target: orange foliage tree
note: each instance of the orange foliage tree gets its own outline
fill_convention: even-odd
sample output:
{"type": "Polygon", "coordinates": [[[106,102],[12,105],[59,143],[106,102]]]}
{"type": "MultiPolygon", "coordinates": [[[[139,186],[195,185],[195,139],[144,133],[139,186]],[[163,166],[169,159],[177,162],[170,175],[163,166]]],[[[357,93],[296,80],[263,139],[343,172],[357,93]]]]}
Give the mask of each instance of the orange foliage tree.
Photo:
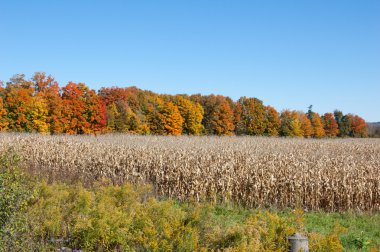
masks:
{"type": "Polygon", "coordinates": [[[24,75],[14,75],[11,79],[6,85],[6,87],[4,91],[5,101],[4,107],[6,111],[7,115],[8,123],[8,129],[12,131],[18,131],[33,132],[32,122],[29,120],[28,116],[32,103],[32,97],[34,90],[31,86],[31,82],[25,80],[24,75]]]}
{"type": "Polygon", "coordinates": [[[164,103],[160,114],[161,118],[161,121],[164,126],[167,135],[181,135],[182,133],[182,126],[184,121],[177,106],[171,102],[167,102],[165,103],[164,103]]]}
{"type": "Polygon", "coordinates": [[[325,131],[323,125],[322,120],[318,113],[313,113],[311,121],[313,128],[313,137],[317,138],[321,138],[325,136],[325,131]]]}
{"type": "Polygon", "coordinates": [[[306,114],[302,112],[298,112],[298,117],[301,124],[301,129],[304,137],[307,138],[311,137],[313,135],[314,131],[313,132],[313,127],[309,119],[306,114]]]}
{"type": "Polygon", "coordinates": [[[95,91],[88,88],[85,84],[81,83],[77,84],[70,81],[66,86],[62,88],[63,115],[64,129],[64,133],[78,134],[102,132],[106,125],[105,117],[106,115],[105,104],[101,98],[97,95],[95,91]]]}
{"type": "Polygon", "coordinates": [[[280,131],[281,123],[279,114],[276,109],[270,106],[266,106],[265,108],[266,116],[266,125],[265,134],[269,136],[278,136],[280,131]]]}
{"type": "Polygon", "coordinates": [[[335,138],[339,133],[339,128],[338,124],[335,119],[333,114],[331,113],[325,113],[322,118],[323,123],[326,136],[335,138]]]}
{"type": "Polygon", "coordinates": [[[351,115],[352,119],[351,120],[351,136],[354,137],[367,137],[368,135],[368,127],[364,119],[357,115],[351,115]]]}
{"type": "Polygon", "coordinates": [[[243,134],[254,135],[263,135],[265,131],[266,127],[266,113],[265,108],[261,100],[254,98],[241,97],[237,102],[239,106],[240,112],[240,116],[242,123],[243,129],[241,130],[243,134]]]}
{"type": "Polygon", "coordinates": [[[233,103],[229,98],[219,95],[216,96],[214,95],[203,96],[199,95],[192,95],[190,99],[201,104],[204,110],[204,115],[202,123],[205,129],[205,134],[226,135],[233,135],[235,127],[234,120],[234,112],[231,106],[233,103]]]}
{"type": "Polygon", "coordinates": [[[234,122],[234,116],[233,111],[230,106],[228,102],[224,97],[218,96],[217,97],[217,101],[218,99],[217,105],[214,109],[213,114],[212,112],[210,124],[212,132],[217,135],[233,135],[233,133],[235,126],[233,122],[234,122]]]}

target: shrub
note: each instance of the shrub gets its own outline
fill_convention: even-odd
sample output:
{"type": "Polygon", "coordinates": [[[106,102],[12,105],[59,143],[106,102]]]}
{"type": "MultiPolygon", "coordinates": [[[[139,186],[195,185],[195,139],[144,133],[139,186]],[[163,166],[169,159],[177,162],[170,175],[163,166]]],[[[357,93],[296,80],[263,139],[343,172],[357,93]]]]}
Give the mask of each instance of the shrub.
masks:
{"type": "Polygon", "coordinates": [[[29,203],[35,198],[36,192],[34,189],[32,180],[19,169],[19,157],[11,150],[9,150],[0,156],[0,251],[19,250],[28,246],[28,242],[26,239],[25,234],[28,232],[26,211],[29,203]]]}

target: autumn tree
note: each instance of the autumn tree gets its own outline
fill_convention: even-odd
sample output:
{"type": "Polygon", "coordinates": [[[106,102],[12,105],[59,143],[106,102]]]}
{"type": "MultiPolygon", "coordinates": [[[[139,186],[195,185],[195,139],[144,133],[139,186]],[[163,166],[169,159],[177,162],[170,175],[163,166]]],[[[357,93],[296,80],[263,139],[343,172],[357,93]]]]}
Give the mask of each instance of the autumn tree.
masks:
{"type": "Polygon", "coordinates": [[[246,128],[245,123],[242,119],[242,113],[243,115],[242,106],[241,104],[237,102],[234,107],[233,113],[234,111],[234,116],[235,134],[238,135],[242,135],[246,134],[246,128]]]}
{"type": "Polygon", "coordinates": [[[36,72],[32,78],[33,82],[33,86],[35,91],[35,96],[41,97],[37,99],[42,99],[46,105],[47,113],[46,117],[46,121],[48,125],[48,131],[53,134],[58,133],[62,133],[64,129],[63,120],[63,114],[62,116],[63,107],[62,98],[61,98],[59,85],[51,75],[47,76],[42,72],[36,72]]]}
{"type": "Polygon", "coordinates": [[[313,128],[313,132],[312,136],[316,138],[321,138],[325,136],[325,132],[323,123],[321,118],[319,114],[314,112],[312,109],[312,105],[311,104],[308,108],[307,116],[311,123],[313,128]]]}
{"type": "Polygon", "coordinates": [[[32,132],[47,133],[49,132],[49,123],[47,122],[48,112],[48,108],[46,102],[42,97],[38,96],[33,96],[31,102],[28,107],[26,113],[26,117],[29,122],[31,129],[32,132]]]}
{"type": "Polygon", "coordinates": [[[342,137],[367,137],[368,135],[368,128],[366,123],[364,119],[356,115],[351,114],[347,114],[345,115],[340,111],[335,109],[334,113],[334,117],[339,127],[339,136],[342,137]]]}
{"type": "Polygon", "coordinates": [[[85,84],[81,83],[77,84],[70,81],[66,86],[62,88],[63,112],[64,132],[73,134],[96,133],[102,131],[106,125],[106,114],[105,105],[101,98],[97,95],[95,91],[88,88],[85,84]]]}
{"type": "Polygon", "coordinates": [[[122,131],[123,128],[120,129],[118,122],[119,118],[120,118],[120,114],[117,109],[115,102],[113,102],[106,106],[107,111],[106,114],[107,125],[106,123],[106,126],[107,132],[113,132],[122,131]]]}
{"type": "Polygon", "coordinates": [[[266,106],[265,108],[266,124],[265,132],[264,133],[269,136],[278,136],[280,131],[281,123],[279,114],[276,109],[270,106],[266,106]]]}
{"type": "Polygon", "coordinates": [[[283,110],[280,117],[281,121],[281,125],[280,132],[282,136],[299,137],[303,136],[303,134],[301,128],[301,124],[298,118],[298,115],[296,111],[283,110]]]}
{"type": "Polygon", "coordinates": [[[157,97],[156,98],[154,102],[149,102],[146,111],[146,116],[150,133],[152,134],[161,135],[166,135],[166,131],[164,125],[162,112],[164,104],[164,102],[161,98],[157,97]]]}
{"type": "Polygon", "coordinates": [[[213,95],[205,96],[198,95],[194,95],[190,97],[192,100],[201,104],[204,110],[204,115],[202,123],[205,129],[206,134],[227,135],[233,135],[235,127],[234,122],[234,112],[230,105],[232,101],[226,97],[218,95],[218,96],[213,95]]]}
{"type": "Polygon", "coordinates": [[[182,96],[176,96],[175,99],[175,103],[177,106],[181,115],[184,120],[183,125],[183,133],[186,134],[195,135],[201,135],[204,129],[202,123],[204,112],[203,107],[198,103],[193,102],[188,99],[187,99],[182,96]]]}
{"type": "Polygon", "coordinates": [[[211,128],[214,134],[219,135],[233,135],[233,131],[235,127],[233,123],[234,119],[233,116],[233,112],[230,106],[227,102],[228,101],[224,100],[216,107],[211,116],[211,128]]]}
{"type": "Polygon", "coordinates": [[[313,126],[312,126],[311,122],[307,116],[304,112],[300,111],[299,113],[298,111],[298,118],[301,124],[301,130],[304,137],[307,138],[312,137],[314,132],[313,130],[313,126]]]}
{"type": "Polygon", "coordinates": [[[368,127],[364,119],[357,115],[350,115],[352,116],[351,131],[351,136],[354,137],[368,137],[368,127]]]}
{"type": "Polygon", "coordinates": [[[242,124],[244,128],[241,130],[244,134],[253,135],[263,135],[265,131],[266,127],[266,113],[265,108],[261,100],[254,98],[241,97],[237,102],[240,108],[241,112],[240,119],[241,117],[242,124]]]}
{"type": "Polygon", "coordinates": [[[335,138],[338,134],[339,132],[339,128],[338,124],[335,119],[333,114],[331,113],[325,113],[322,117],[322,119],[326,136],[335,138]]]}
{"type": "Polygon", "coordinates": [[[166,102],[168,103],[164,103],[160,114],[162,123],[164,126],[167,135],[181,135],[182,133],[182,126],[184,121],[179,110],[177,106],[171,102],[166,102]]]}
{"type": "Polygon", "coordinates": [[[313,128],[313,137],[317,138],[321,138],[325,136],[325,131],[323,125],[322,120],[318,113],[313,113],[311,121],[313,128]]]}
{"type": "Polygon", "coordinates": [[[5,99],[4,106],[8,123],[8,129],[12,131],[19,131],[32,132],[33,130],[32,122],[28,119],[27,115],[31,107],[33,96],[34,90],[30,81],[25,80],[25,75],[14,75],[6,85],[4,92],[5,99]]]}
{"type": "Polygon", "coordinates": [[[8,123],[9,123],[7,119],[7,112],[4,106],[4,99],[6,95],[5,93],[5,89],[3,87],[3,83],[4,82],[0,81],[0,131],[6,131],[8,128],[8,123]]]}
{"type": "Polygon", "coordinates": [[[143,134],[149,134],[150,131],[147,122],[147,114],[151,112],[147,111],[155,107],[153,98],[151,102],[148,106],[150,96],[154,96],[150,91],[143,91],[135,87],[122,88],[114,87],[110,88],[103,88],[98,92],[105,102],[107,107],[107,127],[109,131],[124,132],[143,134]]]}
{"type": "Polygon", "coordinates": [[[95,91],[88,88],[84,85],[85,95],[85,116],[86,120],[89,124],[89,126],[86,133],[100,133],[104,131],[105,130],[106,122],[106,106],[104,100],[100,97],[99,97],[95,91]]]}
{"type": "Polygon", "coordinates": [[[9,123],[6,117],[7,113],[5,107],[4,109],[4,104],[3,99],[4,98],[0,97],[0,131],[6,131],[8,128],[8,123],[9,123]]]}
{"type": "Polygon", "coordinates": [[[85,94],[87,87],[82,84],[77,84],[73,82],[69,82],[67,85],[62,88],[63,109],[63,113],[64,128],[63,132],[71,134],[82,134],[88,132],[89,124],[86,119],[85,114],[85,94]]]}

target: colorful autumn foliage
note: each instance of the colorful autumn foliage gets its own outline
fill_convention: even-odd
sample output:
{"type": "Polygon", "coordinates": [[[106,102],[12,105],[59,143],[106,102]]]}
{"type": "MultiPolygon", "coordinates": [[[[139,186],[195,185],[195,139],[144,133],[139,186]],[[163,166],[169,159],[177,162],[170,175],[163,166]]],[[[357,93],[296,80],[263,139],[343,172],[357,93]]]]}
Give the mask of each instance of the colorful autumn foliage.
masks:
{"type": "Polygon", "coordinates": [[[305,113],[301,112],[299,112],[299,120],[301,124],[301,129],[305,138],[308,138],[312,136],[313,134],[313,127],[309,119],[305,113]]]}
{"type": "Polygon", "coordinates": [[[164,125],[165,133],[169,135],[181,135],[182,133],[182,129],[183,121],[184,121],[177,106],[171,102],[165,102],[167,103],[163,103],[161,108],[160,114],[161,124],[164,125]]]}
{"type": "Polygon", "coordinates": [[[293,111],[285,110],[281,113],[281,133],[283,136],[298,137],[302,137],[303,135],[301,122],[299,121],[297,112],[293,111]]]}
{"type": "Polygon", "coordinates": [[[228,97],[219,95],[168,95],[158,94],[135,87],[120,88],[116,87],[102,88],[97,92],[89,88],[83,83],[70,82],[61,88],[52,76],[37,71],[29,81],[23,74],[14,75],[4,86],[0,86],[0,131],[33,132],[56,134],[64,133],[69,134],[93,134],[111,132],[164,135],[179,135],[183,134],[192,135],[241,135],[311,137],[319,138],[326,137],[368,137],[368,131],[366,123],[361,117],[351,114],[344,115],[340,110],[333,113],[325,113],[322,117],[317,113],[313,112],[310,107],[308,113],[286,110],[279,114],[276,109],[270,106],[265,106],[263,102],[256,98],[242,97],[235,102],[228,97]]]}
{"type": "Polygon", "coordinates": [[[183,125],[183,132],[184,134],[195,135],[199,135],[203,133],[204,128],[202,124],[202,121],[204,113],[203,107],[198,103],[193,102],[186,98],[182,96],[176,96],[175,98],[175,102],[181,115],[184,120],[183,125]]]}
{"type": "Polygon", "coordinates": [[[219,95],[210,95],[208,96],[195,95],[191,96],[192,101],[199,103],[203,107],[204,111],[204,116],[202,122],[204,126],[206,134],[225,135],[233,135],[235,127],[234,120],[234,112],[231,106],[231,100],[227,97],[219,95]]]}
{"type": "Polygon", "coordinates": [[[279,134],[281,123],[280,117],[279,114],[276,109],[270,106],[266,106],[265,109],[266,115],[265,113],[266,119],[266,125],[265,134],[269,136],[278,136],[279,134]]]}
{"type": "Polygon", "coordinates": [[[66,86],[62,88],[63,116],[64,126],[63,133],[75,134],[92,133],[101,132],[104,128],[106,124],[105,115],[106,111],[105,106],[101,98],[97,95],[95,91],[88,88],[85,84],[81,83],[77,84],[70,81],[66,86]]]}
{"type": "Polygon", "coordinates": [[[312,106],[309,106],[309,109],[307,113],[307,116],[312,124],[313,132],[312,136],[316,138],[321,138],[325,136],[326,135],[322,120],[319,114],[312,111],[312,106]]]}
{"type": "Polygon", "coordinates": [[[337,136],[339,132],[339,128],[338,124],[335,120],[334,115],[331,113],[325,113],[323,117],[322,118],[325,132],[326,136],[331,137],[335,137],[337,136]]]}
{"type": "Polygon", "coordinates": [[[242,129],[240,129],[241,134],[254,135],[263,135],[266,129],[266,122],[265,118],[266,114],[265,108],[261,100],[254,98],[241,97],[237,102],[239,106],[240,110],[240,117],[242,121],[242,129]]]}

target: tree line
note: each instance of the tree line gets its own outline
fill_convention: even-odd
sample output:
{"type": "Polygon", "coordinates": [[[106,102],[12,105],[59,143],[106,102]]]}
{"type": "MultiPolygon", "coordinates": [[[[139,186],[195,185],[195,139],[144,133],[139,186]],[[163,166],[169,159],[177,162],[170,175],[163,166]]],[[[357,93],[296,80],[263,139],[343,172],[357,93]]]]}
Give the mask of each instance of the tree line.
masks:
{"type": "Polygon", "coordinates": [[[188,95],[184,94],[176,95],[158,94],[135,87],[122,88],[118,87],[103,87],[97,92],[91,89],[83,83],[70,82],[61,88],[53,77],[42,72],[37,72],[29,80],[22,74],[15,75],[6,83],[1,82],[0,91],[0,131],[35,132],[57,134],[92,134],[112,132],[122,132],[140,134],[175,135],[245,135],[268,136],[281,136],[313,138],[333,137],[368,137],[368,130],[365,120],[358,115],[344,114],[338,110],[321,115],[313,111],[311,105],[307,112],[286,110],[279,112],[273,107],[264,105],[262,101],[256,98],[242,97],[235,101],[228,97],[220,95],[188,95]]]}

